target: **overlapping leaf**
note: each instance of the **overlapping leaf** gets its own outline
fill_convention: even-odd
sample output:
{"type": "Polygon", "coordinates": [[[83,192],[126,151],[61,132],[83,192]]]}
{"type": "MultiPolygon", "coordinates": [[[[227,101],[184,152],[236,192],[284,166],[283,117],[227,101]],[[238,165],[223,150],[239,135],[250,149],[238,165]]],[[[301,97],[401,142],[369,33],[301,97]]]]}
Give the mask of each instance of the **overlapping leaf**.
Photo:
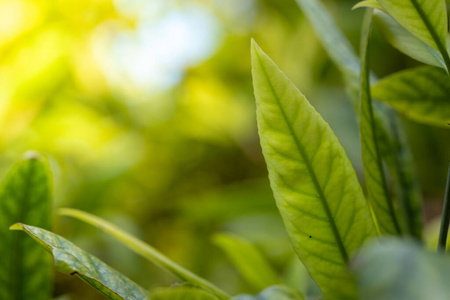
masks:
{"type": "Polygon", "coordinates": [[[442,70],[437,68],[425,66],[399,72],[385,78],[379,82],[372,88],[373,96],[381,101],[385,102],[404,115],[415,121],[426,124],[444,127],[449,127],[450,117],[450,81],[447,74],[442,70]]]}
{"type": "Polygon", "coordinates": [[[262,290],[269,286],[275,285],[281,283],[276,273],[256,247],[246,240],[238,236],[230,234],[217,234],[214,238],[214,242],[224,250],[229,258],[234,264],[246,281],[258,291],[262,290]]]}
{"type": "MultiPolygon", "coordinates": [[[[147,299],[146,291],[142,288],[125,276],[115,270],[95,257],[87,253],[67,240],[49,231],[40,228],[19,223],[15,223],[10,229],[15,230],[23,230],[29,235],[45,249],[53,255],[54,263],[57,270],[63,273],[77,276],[98,291],[112,300],[147,299]]],[[[35,297],[25,299],[36,299],[35,297]]]]}
{"type": "Polygon", "coordinates": [[[401,229],[394,208],[393,202],[390,196],[384,171],[378,142],[371,96],[370,91],[370,82],[369,75],[370,69],[369,48],[370,35],[372,24],[372,13],[370,10],[366,17],[365,23],[363,27],[361,47],[361,58],[362,62],[361,75],[361,90],[360,99],[361,103],[360,110],[360,126],[362,155],[364,166],[365,175],[369,198],[375,215],[380,232],[384,234],[401,234],[401,229]]]}
{"type": "Polygon", "coordinates": [[[177,276],[185,280],[192,285],[197,286],[214,294],[221,299],[228,299],[228,294],[210,282],[194,274],[188,270],[180,266],[149,245],[122,230],[116,226],[100,218],[85,212],[74,209],[65,208],[58,210],[60,214],[76,218],[101,229],[115,238],[135,252],[154,263],[171,272],[177,276]]]}
{"type": "Polygon", "coordinates": [[[18,235],[8,230],[9,226],[17,222],[25,222],[48,229],[51,224],[51,201],[52,195],[51,186],[52,178],[46,160],[37,153],[29,152],[24,160],[20,162],[11,170],[2,184],[0,194],[0,299],[37,299],[42,300],[51,298],[52,265],[51,260],[42,248],[31,240],[22,235],[18,235]]]}
{"type": "Polygon", "coordinates": [[[267,288],[259,294],[255,296],[247,295],[239,295],[230,299],[231,300],[304,300],[304,297],[295,291],[285,286],[281,285],[271,286],[271,287],[267,288]]]}
{"type": "Polygon", "coordinates": [[[253,41],[252,46],[252,63],[253,83],[256,97],[258,125],[261,143],[268,168],[271,186],[286,228],[296,252],[325,295],[329,297],[351,299],[355,297],[354,283],[346,267],[349,257],[370,237],[376,234],[367,203],[350,162],[336,137],[327,124],[292,83],[259,47],[253,41]]]}
{"type": "Polygon", "coordinates": [[[447,281],[450,275],[450,261],[447,257],[428,252],[420,245],[411,241],[404,241],[396,239],[388,239],[380,242],[371,243],[364,248],[353,263],[354,268],[358,278],[358,284],[360,292],[360,299],[369,300],[397,300],[401,299],[416,300],[430,299],[437,300],[443,300],[448,299],[450,292],[450,286],[447,281]]]}

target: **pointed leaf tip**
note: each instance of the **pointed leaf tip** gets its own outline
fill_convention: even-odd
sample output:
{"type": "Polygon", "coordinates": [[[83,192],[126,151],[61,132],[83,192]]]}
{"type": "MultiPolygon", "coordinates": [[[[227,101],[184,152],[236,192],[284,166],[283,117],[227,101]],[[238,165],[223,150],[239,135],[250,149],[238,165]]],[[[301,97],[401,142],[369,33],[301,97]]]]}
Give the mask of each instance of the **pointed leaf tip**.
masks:
{"type": "Polygon", "coordinates": [[[14,224],[9,227],[9,230],[24,230],[24,227],[22,223],[16,223],[14,224]]]}

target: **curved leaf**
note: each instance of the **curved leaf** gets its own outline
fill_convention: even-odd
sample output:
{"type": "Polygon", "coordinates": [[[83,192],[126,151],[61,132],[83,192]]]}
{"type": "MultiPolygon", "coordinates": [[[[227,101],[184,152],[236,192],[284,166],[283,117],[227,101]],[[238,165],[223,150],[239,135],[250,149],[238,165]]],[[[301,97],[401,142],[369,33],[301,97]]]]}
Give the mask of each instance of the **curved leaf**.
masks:
{"type": "Polygon", "coordinates": [[[245,280],[258,291],[262,290],[269,286],[281,283],[276,273],[256,247],[246,240],[238,236],[230,234],[218,234],[214,236],[214,242],[224,250],[229,258],[238,269],[245,280]]]}
{"type": "Polygon", "coordinates": [[[211,283],[180,266],[166,257],[154,248],[133,236],[125,232],[114,225],[100,218],[85,212],[74,209],[65,208],[59,210],[59,214],[76,218],[101,229],[115,238],[135,252],[159,266],[169,271],[193,285],[204,289],[216,295],[221,299],[228,299],[229,295],[211,283]]]}
{"type": "Polygon", "coordinates": [[[350,162],[336,137],[327,124],[292,83],[263,51],[252,41],[252,63],[253,83],[256,97],[258,126],[261,144],[268,168],[271,186],[286,228],[296,252],[326,297],[338,295],[348,300],[356,297],[354,283],[346,267],[347,260],[367,239],[375,234],[374,228],[367,203],[350,162]]]}
{"type": "Polygon", "coordinates": [[[384,38],[394,47],[400,51],[414,59],[427,64],[443,68],[447,70],[443,57],[438,51],[422,41],[408,31],[390,16],[383,12],[375,9],[375,17],[374,19],[384,38]]]}
{"type": "Polygon", "coordinates": [[[42,156],[34,152],[29,152],[21,162],[17,163],[13,169],[9,172],[1,187],[0,196],[0,289],[0,299],[51,299],[52,275],[52,265],[51,258],[47,256],[42,248],[31,240],[22,235],[14,234],[8,230],[9,226],[17,222],[24,222],[50,229],[51,221],[52,176],[46,161],[42,156]]]}
{"type": "Polygon", "coordinates": [[[368,8],[375,8],[380,10],[384,10],[381,6],[377,0],[364,0],[360,2],[353,6],[352,10],[359,8],[365,7],[368,8]]]}
{"type": "Polygon", "coordinates": [[[404,241],[396,239],[388,239],[371,243],[364,247],[355,260],[353,266],[357,276],[361,299],[368,300],[397,300],[401,299],[416,300],[430,299],[437,300],[443,300],[448,299],[450,292],[450,286],[447,281],[450,276],[450,261],[447,257],[428,252],[420,245],[411,241],[404,241]]]}
{"type": "Polygon", "coordinates": [[[160,289],[153,291],[152,295],[150,299],[153,300],[215,300],[219,299],[210,293],[200,289],[186,286],[178,286],[180,287],[175,287],[160,289]]]}
{"type": "Polygon", "coordinates": [[[52,253],[55,265],[57,270],[63,273],[77,276],[99,292],[111,299],[117,300],[126,299],[147,299],[146,291],[128,278],[95,257],[87,253],[67,240],[49,231],[40,228],[19,223],[10,226],[10,230],[23,230],[49,252],[52,253]]]}
{"type": "Polygon", "coordinates": [[[360,99],[361,103],[360,110],[360,127],[362,154],[366,181],[368,191],[368,195],[372,208],[377,220],[378,227],[381,233],[386,234],[400,234],[401,230],[394,208],[393,202],[390,197],[380,152],[377,131],[372,104],[372,99],[370,93],[370,82],[369,75],[370,71],[369,54],[369,48],[370,35],[372,24],[372,12],[368,11],[363,28],[361,47],[361,58],[362,62],[361,71],[361,90],[360,99]]]}
{"type": "Polygon", "coordinates": [[[450,116],[450,82],[446,73],[440,69],[431,67],[425,66],[399,72],[385,78],[376,84],[372,89],[373,96],[379,100],[385,102],[401,113],[414,121],[431,125],[445,127],[449,128],[450,116]]]}
{"type": "Polygon", "coordinates": [[[283,285],[270,286],[272,287],[267,288],[259,294],[255,296],[248,295],[244,294],[231,298],[230,300],[304,300],[303,296],[295,291],[283,285]]]}
{"type": "Polygon", "coordinates": [[[399,23],[416,37],[428,45],[437,50],[441,53],[448,69],[450,69],[450,59],[447,52],[446,45],[446,39],[448,28],[447,12],[445,0],[378,0],[381,5],[385,10],[389,14],[399,23]]]}

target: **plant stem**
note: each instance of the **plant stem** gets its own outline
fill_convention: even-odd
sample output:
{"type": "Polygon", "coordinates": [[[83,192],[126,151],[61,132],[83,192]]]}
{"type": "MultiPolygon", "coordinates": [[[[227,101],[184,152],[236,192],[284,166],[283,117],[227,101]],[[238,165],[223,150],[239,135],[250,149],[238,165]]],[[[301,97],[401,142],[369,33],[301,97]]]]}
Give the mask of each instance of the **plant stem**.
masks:
{"type": "Polygon", "coordinates": [[[450,163],[448,172],[446,188],[444,201],[442,213],[441,224],[438,245],[438,252],[443,253],[445,253],[446,248],[447,238],[450,220],[450,167],[450,163]]]}

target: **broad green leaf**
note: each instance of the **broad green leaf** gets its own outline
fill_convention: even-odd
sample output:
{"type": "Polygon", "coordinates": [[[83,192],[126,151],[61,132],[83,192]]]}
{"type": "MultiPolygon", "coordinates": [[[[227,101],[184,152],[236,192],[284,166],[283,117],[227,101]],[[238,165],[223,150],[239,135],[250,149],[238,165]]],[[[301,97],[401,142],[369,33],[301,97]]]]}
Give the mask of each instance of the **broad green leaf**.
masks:
{"type": "MultiPolygon", "coordinates": [[[[40,228],[19,223],[16,223],[9,228],[13,230],[20,230],[24,231],[29,235],[45,249],[53,255],[54,263],[58,271],[70,275],[75,275],[80,278],[92,287],[107,297],[115,300],[126,299],[147,299],[146,292],[141,287],[94,256],[87,253],[67,240],[49,231],[40,228]]],[[[27,299],[36,299],[33,297],[27,299]]]]}
{"type": "Polygon", "coordinates": [[[239,271],[243,278],[253,287],[258,291],[262,290],[269,286],[281,283],[276,273],[257,248],[252,244],[246,240],[238,236],[230,234],[218,234],[214,236],[214,243],[222,248],[239,271]]]}
{"type": "Polygon", "coordinates": [[[352,277],[347,270],[346,264],[349,258],[368,238],[376,234],[368,206],[351,164],[336,137],[327,124],[292,83],[267,55],[252,41],[252,64],[253,84],[256,98],[258,127],[264,156],[267,164],[272,190],[289,236],[297,254],[321,289],[326,297],[341,297],[345,299],[353,299],[357,295],[352,277]]]}
{"type": "Polygon", "coordinates": [[[382,234],[401,234],[401,229],[395,211],[393,202],[390,196],[385,176],[378,138],[370,91],[370,60],[369,56],[370,44],[369,46],[372,23],[372,11],[368,11],[363,27],[361,43],[361,57],[362,63],[361,68],[360,119],[360,130],[362,154],[367,188],[368,190],[368,197],[375,215],[379,229],[382,234]]]}
{"type": "Polygon", "coordinates": [[[381,6],[377,0],[365,0],[363,1],[362,1],[353,6],[352,10],[353,9],[362,8],[362,7],[371,8],[375,8],[380,10],[384,10],[381,6]]]}
{"type": "Polygon", "coordinates": [[[373,96],[379,100],[387,103],[400,113],[417,122],[423,123],[436,126],[447,127],[450,120],[450,82],[446,73],[442,70],[437,68],[425,66],[399,72],[385,78],[376,84],[372,89],[373,96]]]}
{"type": "Polygon", "coordinates": [[[408,31],[390,16],[383,12],[375,10],[375,17],[374,19],[384,38],[394,47],[400,51],[414,59],[427,64],[443,68],[446,70],[445,62],[442,56],[438,51],[422,41],[408,31]]]}
{"type": "Polygon", "coordinates": [[[187,286],[179,286],[175,287],[160,289],[153,291],[150,300],[215,300],[219,299],[210,293],[200,289],[187,286]]]}
{"type": "Polygon", "coordinates": [[[448,30],[448,25],[446,5],[445,0],[378,0],[381,5],[385,10],[389,14],[406,29],[419,39],[428,45],[437,50],[442,54],[448,69],[450,69],[450,59],[447,52],[446,45],[446,38],[448,30]]]}
{"type": "MultiPolygon", "coordinates": [[[[404,136],[403,130],[394,111],[378,101],[374,101],[373,104],[375,120],[380,143],[380,149],[383,159],[387,164],[393,179],[396,184],[397,198],[400,207],[420,207],[421,196],[415,173],[412,167],[413,164],[409,146],[404,136]],[[419,201],[419,205],[415,204],[419,201]]],[[[360,64],[358,59],[346,38],[339,30],[332,17],[319,0],[297,0],[298,4],[313,26],[322,42],[326,51],[345,76],[348,89],[355,111],[359,111],[359,80],[360,64]]],[[[420,226],[422,222],[414,222],[420,220],[420,210],[418,215],[406,216],[409,224],[420,226]]],[[[411,228],[411,232],[422,232],[416,228],[411,228]]],[[[413,236],[419,237],[422,235],[418,234],[413,236]]],[[[373,81],[377,78],[371,76],[373,81]]]]}
{"type": "Polygon", "coordinates": [[[52,261],[41,247],[25,236],[15,234],[8,230],[9,226],[17,222],[25,222],[48,229],[50,229],[51,221],[52,176],[46,161],[39,153],[30,152],[26,154],[25,159],[16,164],[3,181],[0,192],[0,274],[0,299],[9,299],[13,300],[26,299],[51,299],[52,275],[52,261]]]}
{"type": "Polygon", "coordinates": [[[101,229],[115,238],[135,252],[159,266],[171,272],[182,279],[193,285],[209,291],[214,294],[220,299],[228,299],[229,297],[224,291],[204,279],[199,277],[186,269],[180,266],[166,257],[154,248],[110,223],[100,218],[85,212],[74,209],[65,208],[58,211],[62,215],[73,217],[101,229]]]}
{"type": "Polygon", "coordinates": [[[422,246],[414,242],[408,240],[404,241],[397,239],[388,239],[380,242],[371,243],[364,247],[353,263],[353,267],[357,275],[361,299],[368,300],[397,300],[401,299],[416,300],[430,299],[437,300],[445,300],[449,298],[450,292],[450,286],[447,279],[450,278],[450,258],[426,251],[422,246]]]}
{"type": "Polygon", "coordinates": [[[244,294],[231,298],[230,300],[304,300],[303,296],[295,291],[283,285],[270,286],[272,287],[267,288],[259,294],[255,296],[248,295],[244,294]]]}

